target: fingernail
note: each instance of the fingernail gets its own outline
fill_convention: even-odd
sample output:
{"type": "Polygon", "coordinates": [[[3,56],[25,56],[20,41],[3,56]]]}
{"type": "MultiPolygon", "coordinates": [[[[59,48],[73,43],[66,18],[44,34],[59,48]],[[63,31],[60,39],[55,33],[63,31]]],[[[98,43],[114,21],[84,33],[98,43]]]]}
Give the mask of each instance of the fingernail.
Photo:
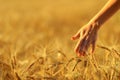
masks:
{"type": "Polygon", "coordinates": [[[80,57],[81,55],[82,54],[78,53],[77,56],[80,57]]]}
{"type": "Polygon", "coordinates": [[[72,38],[71,36],[71,40],[75,40],[75,39],[74,35],[72,38]]]}

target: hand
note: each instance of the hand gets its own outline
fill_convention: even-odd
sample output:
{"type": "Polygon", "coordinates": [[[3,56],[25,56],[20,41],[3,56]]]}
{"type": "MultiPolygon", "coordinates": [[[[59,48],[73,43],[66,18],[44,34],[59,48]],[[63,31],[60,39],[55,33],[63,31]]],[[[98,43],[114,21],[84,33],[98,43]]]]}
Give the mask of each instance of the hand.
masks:
{"type": "Polygon", "coordinates": [[[98,29],[98,25],[94,24],[90,25],[92,24],[88,24],[84,26],[72,37],[72,40],[80,39],[79,40],[75,48],[75,52],[76,52],[78,56],[82,56],[86,55],[86,53],[89,47],[91,46],[92,48],[91,49],[91,53],[93,53],[95,49],[95,45],[97,36],[98,29]]]}

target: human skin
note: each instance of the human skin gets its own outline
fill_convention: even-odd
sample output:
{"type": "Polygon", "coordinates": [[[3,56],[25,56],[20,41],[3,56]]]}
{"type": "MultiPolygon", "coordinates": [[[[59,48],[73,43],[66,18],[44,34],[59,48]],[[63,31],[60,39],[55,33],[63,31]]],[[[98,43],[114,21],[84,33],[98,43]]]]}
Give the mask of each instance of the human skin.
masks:
{"type": "Polygon", "coordinates": [[[120,0],[109,0],[105,5],[92,19],[85,25],[79,30],[78,31],[72,38],[72,40],[74,40],[79,39],[79,40],[75,48],[75,51],[79,57],[82,56],[86,55],[87,52],[89,47],[91,46],[91,53],[93,53],[95,49],[96,41],[98,32],[101,26],[113,15],[120,9],[120,0]]]}

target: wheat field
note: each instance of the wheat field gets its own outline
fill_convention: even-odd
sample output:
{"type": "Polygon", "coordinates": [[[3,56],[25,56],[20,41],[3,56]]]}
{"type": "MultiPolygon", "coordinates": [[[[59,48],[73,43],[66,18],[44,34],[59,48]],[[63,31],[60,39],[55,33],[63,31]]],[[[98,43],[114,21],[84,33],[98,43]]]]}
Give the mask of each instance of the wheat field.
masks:
{"type": "Polygon", "coordinates": [[[101,1],[95,0],[0,0],[0,80],[120,80],[120,35],[120,10],[108,21],[102,26],[99,32],[95,53],[84,57],[78,58],[73,50],[77,42],[77,41],[70,41],[71,36],[75,34],[78,29],[79,29],[89,21],[102,7],[108,0],[99,0],[101,1]]]}

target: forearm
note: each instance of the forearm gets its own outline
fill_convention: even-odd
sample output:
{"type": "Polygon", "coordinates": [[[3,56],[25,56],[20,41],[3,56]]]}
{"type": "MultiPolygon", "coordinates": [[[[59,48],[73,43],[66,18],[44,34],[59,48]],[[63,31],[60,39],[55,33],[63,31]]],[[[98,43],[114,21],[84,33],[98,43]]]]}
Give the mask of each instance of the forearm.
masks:
{"type": "Polygon", "coordinates": [[[91,19],[89,23],[92,23],[98,25],[97,29],[99,29],[101,25],[107,21],[115,12],[119,10],[120,6],[120,0],[109,0],[106,4],[100,11],[101,12],[98,12],[96,16],[91,19]]]}

